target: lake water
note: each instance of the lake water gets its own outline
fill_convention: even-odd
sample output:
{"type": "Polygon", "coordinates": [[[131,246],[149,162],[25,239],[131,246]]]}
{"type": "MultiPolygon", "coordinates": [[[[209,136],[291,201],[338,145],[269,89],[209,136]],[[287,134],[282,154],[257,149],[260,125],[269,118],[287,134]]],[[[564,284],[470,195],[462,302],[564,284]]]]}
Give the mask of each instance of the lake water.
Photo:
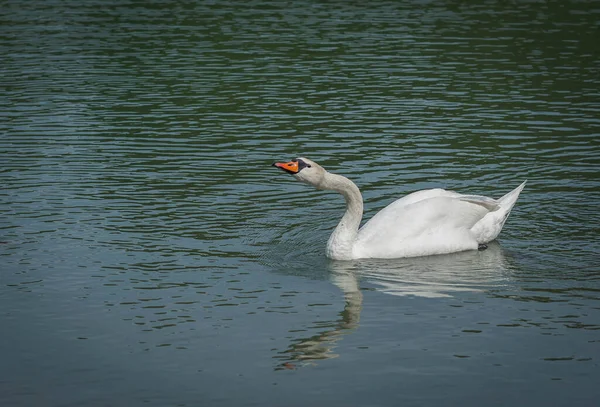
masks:
{"type": "Polygon", "coordinates": [[[592,406],[600,397],[600,58],[598,43],[600,8],[597,2],[483,2],[419,1],[323,2],[203,1],[143,2],[58,0],[39,2],[3,1],[1,18],[0,177],[0,405],[5,406],[541,406],[592,406]],[[498,197],[529,180],[498,241],[484,251],[414,259],[337,262],[326,260],[323,247],[345,208],[341,196],[314,190],[269,165],[302,155],[354,180],[364,193],[367,218],[396,198],[415,190],[438,187],[498,197]]]}

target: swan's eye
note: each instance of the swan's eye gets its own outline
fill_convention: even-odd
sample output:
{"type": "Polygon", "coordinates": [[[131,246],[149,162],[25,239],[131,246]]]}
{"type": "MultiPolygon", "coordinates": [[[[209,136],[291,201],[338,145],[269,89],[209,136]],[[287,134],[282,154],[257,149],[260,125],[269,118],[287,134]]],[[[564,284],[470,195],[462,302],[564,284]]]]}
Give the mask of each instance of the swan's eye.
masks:
{"type": "Polygon", "coordinates": [[[297,160],[298,164],[298,171],[302,170],[303,169],[308,167],[309,169],[311,166],[311,165],[307,163],[300,159],[297,160]]]}

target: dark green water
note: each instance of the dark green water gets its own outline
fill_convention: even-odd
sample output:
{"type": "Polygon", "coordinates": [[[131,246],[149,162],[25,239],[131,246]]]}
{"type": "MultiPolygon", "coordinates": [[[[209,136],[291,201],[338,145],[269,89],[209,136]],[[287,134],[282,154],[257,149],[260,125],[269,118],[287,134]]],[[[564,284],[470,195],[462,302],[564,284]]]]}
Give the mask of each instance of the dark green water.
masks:
{"type": "Polygon", "coordinates": [[[600,96],[599,5],[597,1],[474,3],[445,1],[145,2],[67,1],[4,1],[0,13],[0,203],[0,406],[419,406],[592,405],[600,396],[600,214],[600,96]],[[269,166],[272,162],[304,155],[354,180],[364,192],[367,218],[399,196],[419,189],[441,187],[498,197],[529,180],[499,240],[485,251],[416,259],[331,262],[324,257],[325,242],[344,211],[341,197],[307,187],[269,166]]]}

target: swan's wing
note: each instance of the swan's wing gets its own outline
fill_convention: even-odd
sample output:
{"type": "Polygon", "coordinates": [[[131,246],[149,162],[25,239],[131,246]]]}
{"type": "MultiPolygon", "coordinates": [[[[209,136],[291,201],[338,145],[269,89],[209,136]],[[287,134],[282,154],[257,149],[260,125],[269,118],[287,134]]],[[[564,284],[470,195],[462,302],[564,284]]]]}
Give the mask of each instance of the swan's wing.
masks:
{"type": "MultiPolygon", "coordinates": [[[[455,211],[457,215],[462,213],[462,216],[454,216],[454,219],[458,219],[469,213],[477,214],[477,209],[470,206],[453,205],[447,208],[443,205],[451,201],[445,200],[437,200],[434,198],[443,198],[456,200],[480,206],[484,208],[489,212],[497,210],[500,207],[498,201],[488,197],[477,195],[463,195],[453,191],[449,191],[441,189],[428,189],[414,192],[399,199],[393,202],[379,212],[361,228],[361,233],[366,233],[368,229],[378,230],[383,227],[375,224],[383,225],[400,222],[399,216],[417,215],[417,218],[408,219],[410,224],[417,223],[423,225],[427,224],[428,220],[423,217],[428,216],[437,216],[442,215],[453,218],[451,210],[455,211]],[[409,212],[404,212],[407,207],[409,212]]],[[[466,223],[470,223],[469,219],[466,223]]]]}
{"type": "Polygon", "coordinates": [[[360,229],[356,245],[365,257],[380,257],[382,253],[387,257],[391,257],[407,255],[425,255],[477,248],[477,242],[470,233],[470,229],[496,206],[490,200],[477,196],[467,196],[446,191],[443,195],[416,201],[407,205],[398,205],[394,202],[377,214],[360,229]]]}
{"type": "Polygon", "coordinates": [[[422,200],[406,205],[398,206],[395,202],[383,209],[364,225],[359,231],[360,237],[371,239],[380,236],[387,238],[409,237],[433,228],[449,227],[462,228],[470,228],[487,214],[492,206],[491,202],[485,200],[470,198],[464,199],[442,196],[422,200]]]}

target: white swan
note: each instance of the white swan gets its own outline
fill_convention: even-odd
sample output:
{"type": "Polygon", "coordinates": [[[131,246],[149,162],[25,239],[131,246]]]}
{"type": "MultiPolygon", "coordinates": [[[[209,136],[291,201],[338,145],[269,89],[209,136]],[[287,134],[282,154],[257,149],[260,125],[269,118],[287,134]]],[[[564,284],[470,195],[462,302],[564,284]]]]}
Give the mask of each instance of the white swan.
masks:
{"type": "Polygon", "coordinates": [[[348,178],[328,172],[318,164],[306,158],[298,158],[286,163],[275,162],[273,165],[291,174],[297,179],[322,190],[332,190],[340,193],[344,196],[347,206],[345,214],[328,240],[326,253],[329,258],[337,260],[348,260],[364,258],[397,258],[433,255],[485,248],[485,244],[495,239],[500,232],[526,182],[497,200],[483,196],[473,195],[464,195],[451,191],[436,189],[417,191],[395,201],[380,211],[359,230],[359,226],[363,215],[363,199],[358,187],[348,178]]]}

